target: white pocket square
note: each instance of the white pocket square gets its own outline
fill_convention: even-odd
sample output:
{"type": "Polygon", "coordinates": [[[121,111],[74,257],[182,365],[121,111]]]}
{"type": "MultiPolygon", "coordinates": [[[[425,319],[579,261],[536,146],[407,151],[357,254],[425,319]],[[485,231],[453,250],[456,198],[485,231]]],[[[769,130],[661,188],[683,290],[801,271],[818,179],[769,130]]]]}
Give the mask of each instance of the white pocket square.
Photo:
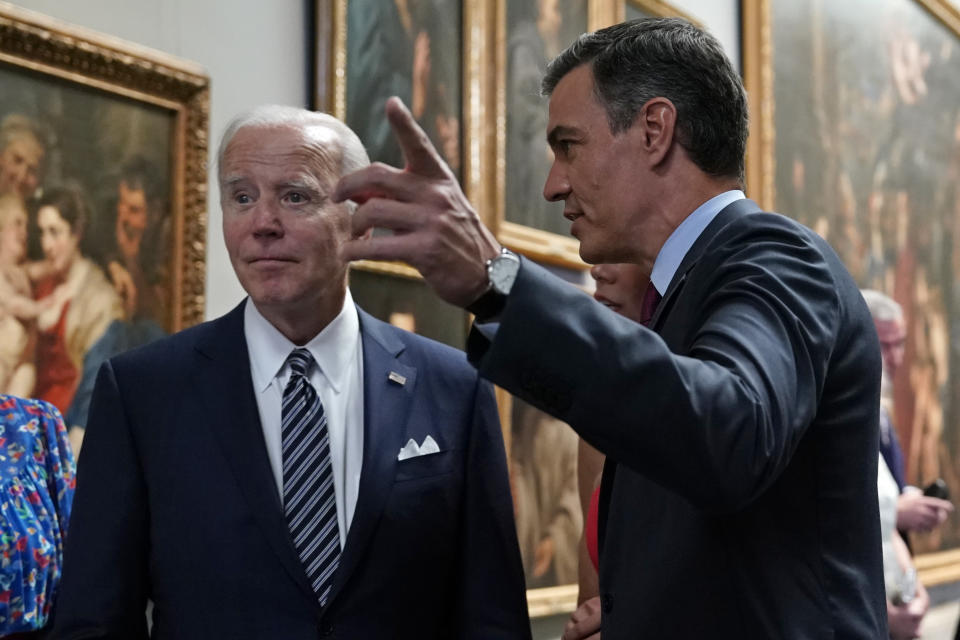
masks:
{"type": "Polygon", "coordinates": [[[400,449],[397,460],[402,461],[411,458],[440,452],[439,447],[433,437],[429,435],[425,437],[422,445],[419,445],[411,438],[404,447],[400,449]]]}

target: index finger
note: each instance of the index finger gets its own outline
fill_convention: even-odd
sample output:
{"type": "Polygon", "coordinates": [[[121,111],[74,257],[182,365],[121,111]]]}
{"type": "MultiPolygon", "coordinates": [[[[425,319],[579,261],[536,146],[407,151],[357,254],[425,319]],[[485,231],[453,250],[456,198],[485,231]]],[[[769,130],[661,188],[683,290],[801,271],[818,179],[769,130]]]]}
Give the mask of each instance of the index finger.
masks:
{"type": "Polygon", "coordinates": [[[394,96],[387,100],[385,107],[387,117],[407,163],[406,170],[427,177],[437,178],[447,176],[449,172],[446,165],[424,131],[416,121],[412,114],[398,97],[394,96]]]}

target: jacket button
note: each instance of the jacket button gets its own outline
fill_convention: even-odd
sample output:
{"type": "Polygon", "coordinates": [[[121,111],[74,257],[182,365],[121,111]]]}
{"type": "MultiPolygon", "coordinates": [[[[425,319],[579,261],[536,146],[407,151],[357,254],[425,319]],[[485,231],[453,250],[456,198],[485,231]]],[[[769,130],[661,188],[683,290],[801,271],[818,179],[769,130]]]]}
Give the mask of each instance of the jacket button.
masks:
{"type": "Polygon", "coordinates": [[[609,593],[604,593],[601,598],[601,603],[602,613],[606,614],[610,614],[613,609],[613,595],[609,593]]]}
{"type": "Polygon", "coordinates": [[[321,636],[326,637],[332,636],[334,632],[334,626],[329,623],[322,623],[319,627],[319,631],[321,636]]]}

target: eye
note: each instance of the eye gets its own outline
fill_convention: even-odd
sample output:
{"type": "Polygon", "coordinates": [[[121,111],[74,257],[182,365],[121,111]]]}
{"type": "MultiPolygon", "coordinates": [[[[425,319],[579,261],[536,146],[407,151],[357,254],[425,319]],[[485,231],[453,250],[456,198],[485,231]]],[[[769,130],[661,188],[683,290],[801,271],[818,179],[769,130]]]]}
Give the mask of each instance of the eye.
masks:
{"type": "Polygon", "coordinates": [[[252,202],[252,200],[247,193],[239,192],[234,194],[233,198],[235,203],[242,204],[248,204],[252,202]]]}
{"type": "Polygon", "coordinates": [[[293,191],[286,194],[285,198],[289,203],[294,204],[299,204],[304,203],[308,201],[306,194],[297,191],[293,191]]]}

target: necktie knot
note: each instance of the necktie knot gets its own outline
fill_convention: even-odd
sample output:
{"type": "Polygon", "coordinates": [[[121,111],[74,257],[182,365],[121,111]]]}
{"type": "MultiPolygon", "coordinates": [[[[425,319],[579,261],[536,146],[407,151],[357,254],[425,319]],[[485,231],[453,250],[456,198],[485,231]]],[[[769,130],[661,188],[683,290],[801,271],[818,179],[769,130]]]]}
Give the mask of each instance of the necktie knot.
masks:
{"type": "Polygon", "coordinates": [[[295,348],[288,357],[287,361],[294,375],[299,376],[307,377],[312,366],[315,362],[311,353],[306,348],[295,348]]]}

